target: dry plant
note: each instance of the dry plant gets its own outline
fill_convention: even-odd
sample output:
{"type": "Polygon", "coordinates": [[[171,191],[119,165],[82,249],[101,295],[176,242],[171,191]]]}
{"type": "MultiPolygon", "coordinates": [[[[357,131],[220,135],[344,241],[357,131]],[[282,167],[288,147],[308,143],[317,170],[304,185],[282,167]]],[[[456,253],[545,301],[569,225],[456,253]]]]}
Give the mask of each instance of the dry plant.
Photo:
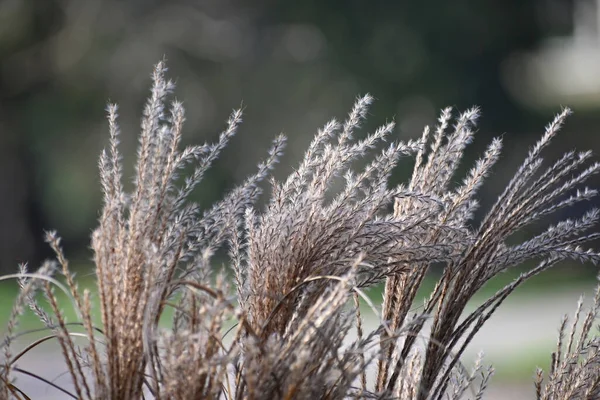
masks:
{"type": "MultiPolygon", "coordinates": [[[[563,208],[591,199],[597,192],[580,185],[600,169],[600,163],[588,163],[592,152],[569,152],[544,171],[540,154],[557,133],[570,112],[565,109],[555,118],[478,227],[469,225],[477,206],[476,193],[500,155],[502,140],[495,138],[458,187],[451,184],[466,146],[472,139],[479,111],[475,108],[459,115],[453,124],[452,109],[444,109],[433,132],[426,128],[419,141],[393,142],[377,152],[376,147],[389,140],[395,124],[387,123],[362,140],[353,139],[373,99],[369,95],[358,99],[345,122],[331,121],[318,131],[299,166],[285,181],[270,180],[271,198],[262,210],[254,205],[286,142],[283,136],[278,137],[257,172],[206,211],[186,201],[237,129],[243,114],[233,111],[217,143],[179,149],[185,113],[179,101],[166,102],[175,85],[165,78],[165,64],[161,61],[154,70],[151,94],[144,109],[133,191],[124,193],[116,105],[107,106],[110,141],[99,162],[104,204],[92,242],[102,325],[94,325],[90,291],[79,291],[55,232],[45,237],[57,256],[32,274],[23,265],[17,277],[21,286],[2,344],[3,361],[0,371],[0,397],[27,399],[26,390],[12,374],[27,373],[16,365],[20,357],[45,340],[57,340],[72,381],[72,388],[57,387],[68,397],[82,399],[336,399],[340,398],[435,399],[481,398],[492,372],[479,359],[469,373],[459,360],[475,334],[512,291],[525,280],[565,259],[598,263],[600,253],[579,247],[600,235],[591,231],[600,214],[595,208],[576,220],[564,220],[519,245],[508,245],[506,239],[519,230],[563,208]],[[511,267],[535,259],[540,263],[489,298],[473,312],[465,313],[467,302],[491,278],[511,267]],[[18,319],[28,305],[51,333],[15,355],[10,347],[17,335],[18,319]],[[361,297],[377,311],[362,289],[384,281],[385,287],[379,327],[368,333],[358,307],[361,297]],[[445,264],[443,274],[421,311],[411,310],[418,289],[432,264],[445,264]],[[401,157],[415,154],[414,174],[408,184],[390,187],[389,177],[401,157]],[[80,318],[75,326],[66,322],[53,289],[67,291],[80,318]],[[210,257],[221,247],[229,250],[229,268],[216,275],[210,257]],[[354,171],[355,161],[373,152],[378,153],[361,170],[354,171]],[[167,307],[175,310],[171,325],[158,324],[167,307]],[[49,305],[49,311],[38,304],[35,293],[42,292],[49,305]],[[65,286],[52,277],[57,268],[65,276],[65,286]],[[344,188],[334,191],[332,181],[343,177],[344,188]],[[181,179],[181,171],[192,166],[191,175],[181,179]],[[83,348],[74,341],[78,336],[86,340],[83,348]]],[[[600,290],[579,334],[576,326],[582,312],[580,303],[569,338],[564,341],[565,322],[546,382],[540,370],[532,389],[539,399],[591,399],[600,396],[599,339],[591,333],[600,302],[600,290]]]]}

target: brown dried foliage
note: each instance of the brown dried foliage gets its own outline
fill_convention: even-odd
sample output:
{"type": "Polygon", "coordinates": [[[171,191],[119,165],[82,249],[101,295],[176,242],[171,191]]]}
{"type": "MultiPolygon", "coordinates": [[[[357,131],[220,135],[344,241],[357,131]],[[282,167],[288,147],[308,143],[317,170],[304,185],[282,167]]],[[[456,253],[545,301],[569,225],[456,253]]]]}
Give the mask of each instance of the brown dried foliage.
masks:
{"type": "MultiPolygon", "coordinates": [[[[466,346],[501,303],[521,282],[565,259],[598,263],[600,253],[579,247],[600,235],[592,230],[598,219],[598,210],[592,209],[578,219],[562,221],[519,245],[506,245],[506,237],[558,210],[592,198],[597,192],[580,185],[600,168],[598,163],[588,164],[591,152],[569,152],[544,171],[540,154],[561,127],[570,111],[565,109],[555,118],[479,226],[469,226],[478,204],[475,195],[500,155],[502,141],[495,138],[458,187],[450,185],[467,144],[471,141],[479,112],[476,108],[459,115],[452,126],[452,109],[443,110],[433,134],[427,127],[420,140],[387,144],[362,170],[354,171],[352,162],[366,156],[390,138],[395,124],[386,124],[362,140],[352,138],[366,116],[372,97],[360,97],[344,123],[330,121],[318,132],[297,169],[284,182],[271,181],[271,198],[263,210],[253,206],[261,192],[259,184],[268,178],[284,147],[285,137],[276,137],[265,161],[258,165],[257,172],[208,210],[202,211],[187,199],[237,129],[243,114],[233,111],[217,143],[179,149],[185,113],[180,102],[166,103],[175,85],[166,79],[164,61],[154,69],[152,90],[143,114],[133,193],[123,191],[116,105],[107,106],[110,141],[99,162],[104,204],[92,241],[102,326],[95,327],[89,291],[79,292],[55,233],[46,236],[57,257],[30,275],[24,265],[17,276],[22,287],[6,330],[0,379],[0,397],[28,398],[11,376],[22,371],[14,363],[26,352],[34,350],[40,340],[15,356],[10,348],[24,307],[29,306],[52,333],[44,340],[57,340],[73,383],[72,388],[58,388],[68,396],[84,399],[303,399],[372,398],[433,399],[481,398],[492,372],[478,361],[470,373],[459,363],[466,346]],[[542,261],[468,314],[465,305],[484,284],[504,270],[534,258],[542,261]],[[379,327],[369,332],[357,307],[364,288],[382,282],[386,283],[379,327]],[[443,275],[421,311],[410,314],[417,291],[431,264],[445,264],[443,275]],[[53,291],[55,285],[69,293],[80,317],[81,333],[66,322],[53,291]],[[408,184],[390,187],[389,177],[401,156],[416,154],[413,176],[408,184]],[[233,280],[214,274],[210,259],[215,250],[228,247],[233,280]],[[158,324],[167,306],[176,310],[170,326],[158,324]],[[35,292],[43,291],[50,305],[49,313],[36,302],[35,292]],[[66,279],[66,287],[52,278],[57,263],[66,279]],[[344,177],[345,187],[332,192],[333,179],[344,177]],[[182,182],[178,174],[191,164],[195,169],[182,182]],[[81,350],[73,338],[82,336],[88,344],[81,350]],[[374,378],[366,375],[370,365],[377,369],[374,378]]],[[[578,335],[579,306],[568,341],[563,340],[566,323],[562,325],[559,345],[545,384],[543,372],[538,372],[534,386],[538,399],[591,399],[600,396],[599,342],[591,330],[600,305],[598,293],[578,335]]]]}

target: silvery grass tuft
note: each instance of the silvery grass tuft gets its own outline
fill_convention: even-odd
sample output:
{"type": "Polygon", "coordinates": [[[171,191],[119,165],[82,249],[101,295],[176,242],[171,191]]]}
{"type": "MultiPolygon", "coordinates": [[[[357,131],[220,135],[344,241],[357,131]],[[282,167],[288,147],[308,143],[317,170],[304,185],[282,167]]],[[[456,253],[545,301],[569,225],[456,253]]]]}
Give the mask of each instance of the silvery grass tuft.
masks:
{"type": "MultiPolygon", "coordinates": [[[[466,146],[472,139],[479,110],[474,108],[454,117],[450,108],[443,110],[435,130],[426,129],[417,141],[396,142],[391,138],[395,123],[385,124],[362,140],[353,139],[373,99],[368,95],[358,99],[345,122],[331,121],[318,131],[299,166],[284,182],[269,177],[283,149],[286,138],[278,136],[257,171],[210,209],[201,210],[187,199],[237,130],[242,118],[241,110],[233,111],[217,143],[179,149],[185,116],[181,102],[167,100],[175,85],[165,78],[166,65],[162,61],[154,68],[152,90],[143,112],[133,192],[124,192],[116,105],[108,105],[109,144],[98,162],[105,205],[92,238],[102,325],[94,325],[90,291],[79,291],[55,232],[45,236],[57,256],[32,274],[23,265],[17,277],[21,288],[4,336],[0,374],[0,397],[27,399],[27,388],[19,386],[19,358],[45,340],[57,341],[73,383],[68,389],[47,381],[67,397],[85,399],[330,399],[353,398],[402,399],[481,399],[493,371],[479,360],[470,371],[461,364],[461,356],[475,334],[510,293],[525,280],[565,259],[598,263],[600,253],[580,247],[600,234],[592,231],[600,215],[593,208],[578,219],[566,219],[523,243],[508,246],[506,239],[519,230],[563,208],[591,199],[597,192],[581,185],[600,169],[599,163],[590,163],[591,152],[569,152],[549,167],[542,167],[541,153],[560,129],[569,113],[566,108],[553,120],[481,223],[473,229],[470,221],[478,205],[477,192],[500,155],[502,139],[494,139],[457,188],[451,183],[466,146]],[[536,259],[539,264],[496,293],[473,312],[464,312],[468,301],[490,279],[509,268],[536,259]],[[37,314],[50,333],[15,355],[11,345],[17,335],[18,319],[27,306],[37,314]],[[445,264],[443,274],[424,306],[415,313],[411,308],[421,282],[431,264],[445,264]],[[413,155],[416,160],[411,180],[404,185],[390,186],[389,177],[400,158],[413,155]],[[67,291],[80,319],[73,325],[66,322],[53,290],[67,291]],[[380,326],[368,332],[357,305],[362,297],[380,317],[380,326]],[[216,275],[210,258],[220,247],[228,249],[230,268],[216,275]],[[364,295],[363,289],[382,282],[386,285],[380,310],[364,295]],[[255,207],[264,180],[269,180],[270,194],[266,207],[255,207]],[[158,324],[166,309],[174,309],[171,325],[158,324]],[[354,170],[355,161],[375,153],[363,169],[354,170]],[[344,187],[334,192],[332,182],[343,177],[344,187]],[[37,292],[44,294],[50,308],[39,305],[37,292]],[[57,268],[66,278],[65,285],[53,278],[57,268]],[[179,174],[190,167],[192,172],[183,179],[179,174]]],[[[587,314],[579,303],[573,323],[562,322],[559,341],[548,374],[538,370],[531,388],[537,399],[592,399],[600,397],[600,339],[591,331],[600,305],[600,290],[587,314]]]]}

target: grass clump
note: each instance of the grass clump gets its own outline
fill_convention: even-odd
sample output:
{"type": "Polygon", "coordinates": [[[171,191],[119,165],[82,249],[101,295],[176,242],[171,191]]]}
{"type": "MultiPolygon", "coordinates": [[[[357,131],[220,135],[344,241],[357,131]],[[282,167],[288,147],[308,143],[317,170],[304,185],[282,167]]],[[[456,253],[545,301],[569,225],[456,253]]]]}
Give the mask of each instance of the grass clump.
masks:
{"type": "MultiPolygon", "coordinates": [[[[559,210],[593,198],[598,193],[581,185],[600,169],[600,163],[589,163],[591,152],[569,152],[543,171],[541,154],[569,115],[567,108],[557,115],[478,227],[469,226],[477,206],[476,193],[500,155],[502,139],[494,139],[457,188],[451,182],[466,147],[472,139],[479,111],[476,107],[453,118],[451,108],[443,110],[436,128],[415,141],[389,143],[362,170],[353,170],[353,163],[390,139],[395,123],[387,123],[360,141],[353,138],[373,100],[369,95],[359,98],[344,123],[333,120],[318,131],[299,166],[285,181],[270,180],[271,197],[264,208],[256,208],[261,182],[268,179],[283,150],[286,138],[278,136],[257,171],[208,210],[202,211],[187,198],[237,130],[242,118],[241,110],[233,111],[217,143],[179,149],[185,115],[181,102],[166,103],[175,85],[165,78],[164,61],[155,66],[152,89],[143,114],[133,192],[124,192],[116,105],[107,106],[110,140],[98,163],[105,202],[92,241],[102,325],[94,325],[89,290],[80,291],[63,254],[58,236],[50,231],[45,237],[57,256],[32,274],[23,266],[18,277],[21,287],[5,332],[0,371],[0,397],[27,399],[26,390],[13,377],[25,372],[14,365],[22,353],[14,355],[11,345],[17,335],[18,318],[27,306],[36,313],[60,347],[72,381],[72,388],[58,388],[69,397],[83,399],[335,399],[339,398],[424,399],[481,398],[493,371],[478,360],[470,372],[459,362],[471,339],[512,291],[524,281],[565,259],[598,263],[600,253],[580,247],[600,234],[592,231],[600,214],[593,208],[579,218],[563,220],[521,244],[507,245],[508,236],[559,210]],[[466,304],[493,276],[533,259],[540,262],[492,295],[475,310],[465,313],[466,304]],[[364,289],[385,282],[380,318],[379,327],[367,333],[358,306],[364,289]],[[421,310],[410,310],[430,265],[444,264],[444,271],[421,310]],[[414,170],[409,183],[390,187],[388,180],[400,157],[416,155],[414,170]],[[67,323],[55,297],[55,286],[69,293],[78,315],[79,331],[67,323]],[[210,257],[220,248],[227,248],[233,279],[214,274],[210,257]],[[51,307],[49,313],[39,305],[34,294],[42,291],[51,307]],[[168,308],[175,310],[168,328],[158,322],[168,308]],[[342,176],[346,183],[340,191],[332,191],[332,182],[342,176]],[[65,287],[52,278],[57,269],[66,279],[65,287]],[[180,171],[191,166],[193,171],[181,180],[180,171]],[[74,337],[84,337],[85,347],[76,346],[74,337]]],[[[533,385],[538,399],[591,399],[600,397],[599,340],[591,331],[600,303],[599,290],[591,310],[584,315],[580,304],[570,330],[565,320],[547,377],[539,370],[533,385]]]]}

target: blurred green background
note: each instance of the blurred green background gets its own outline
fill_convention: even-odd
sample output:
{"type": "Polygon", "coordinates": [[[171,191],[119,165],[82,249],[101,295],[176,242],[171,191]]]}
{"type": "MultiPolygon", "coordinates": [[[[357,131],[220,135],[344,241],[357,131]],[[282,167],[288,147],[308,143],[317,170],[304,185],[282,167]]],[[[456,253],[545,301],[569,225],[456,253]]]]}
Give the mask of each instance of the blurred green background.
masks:
{"type": "MultiPolygon", "coordinates": [[[[56,229],[62,237],[65,252],[82,277],[91,274],[89,239],[101,206],[96,158],[109,139],[103,110],[107,101],[119,102],[126,176],[131,176],[142,107],[149,88],[152,66],[166,55],[171,77],[177,81],[176,96],[187,108],[186,143],[215,140],[231,110],[243,104],[246,118],[241,130],[194,195],[201,206],[208,206],[243,177],[266,155],[269,141],[283,130],[290,142],[276,178],[290,173],[318,128],[333,116],[343,119],[357,95],[369,92],[377,98],[364,132],[394,117],[399,137],[418,138],[425,124],[434,124],[440,109],[450,104],[460,110],[478,104],[483,111],[479,132],[461,167],[464,172],[495,135],[504,137],[503,157],[482,192],[482,214],[502,189],[552,116],[568,104],[575,112],[563,132],[546,153],[549,159],[573,148],[600,149],[600,25],[600,8],[597,0],[431,0],[427,1],[339,0],[270,1],[212,0],[1,0],[0,5],[0,273],[15,272],[19,262],[28,261],[33,268],[52,254],[42,240],[43,230],[56,229]]],[[[518,293],[543,287],[554,292],[566,281],[589,289],[597,270],[592,266],[565,265],[518,293]]],[[[8,312],[16,288],[2,284],[3,321],[8,312]]],[[[410,161],[398,168],[396,181],[409,177],[410,161]]],[[[581,209],[569,209],[554,217],[561,218],[581,214],[581,209]]]]}
{"type": "MultiPolygon", "coordinates": [[[[440,109],[449,105],[462,109],[478,104],[484,110],[479,132],[467,155],[463,172],[495,135],[505,136],[504,156],[483,193],[483,211],[509,179],[526,152],[561,105],[571,105],[577,112],[548,154],[555,156],[566,148],[599,148],[596,130],[600,123],[600,53],[596,1],[525,0],[335,1],[304,1],[298,2],[214,0],[202,1],[167,0],[2,0],[0,8],[0,272],[14,272],[18,262],[28,261],[33,268],[51,254],[42,241],[43,230],[58,229],[73,266],[89,264],[88,242],[101,205],[96,160],[108,137],[103,111],[107,101],[119,102],[127,177],[131,176],[141,109],[150,84],[149,77],[153,65],[166,55],[171,75],[177,82],[176,94],[188,111],[185,136],[188,143],[215,139],[232,109],[243,104],[246,112],[243,127],[194,198],[206,207],[236,182],[240,182],[265,154],[270,140],[283,130],[290,143],[276,177],[289,174],[317,129],[332,116],[343,118],[357,95],[369,92],[377,98],[365,131],[394,117],[398,124],[398,136],[418,138],[425,124],[434,123],[440,109]]],[[[396,179],[406,179],[409,168],[399,168],[396,179]]]]}

